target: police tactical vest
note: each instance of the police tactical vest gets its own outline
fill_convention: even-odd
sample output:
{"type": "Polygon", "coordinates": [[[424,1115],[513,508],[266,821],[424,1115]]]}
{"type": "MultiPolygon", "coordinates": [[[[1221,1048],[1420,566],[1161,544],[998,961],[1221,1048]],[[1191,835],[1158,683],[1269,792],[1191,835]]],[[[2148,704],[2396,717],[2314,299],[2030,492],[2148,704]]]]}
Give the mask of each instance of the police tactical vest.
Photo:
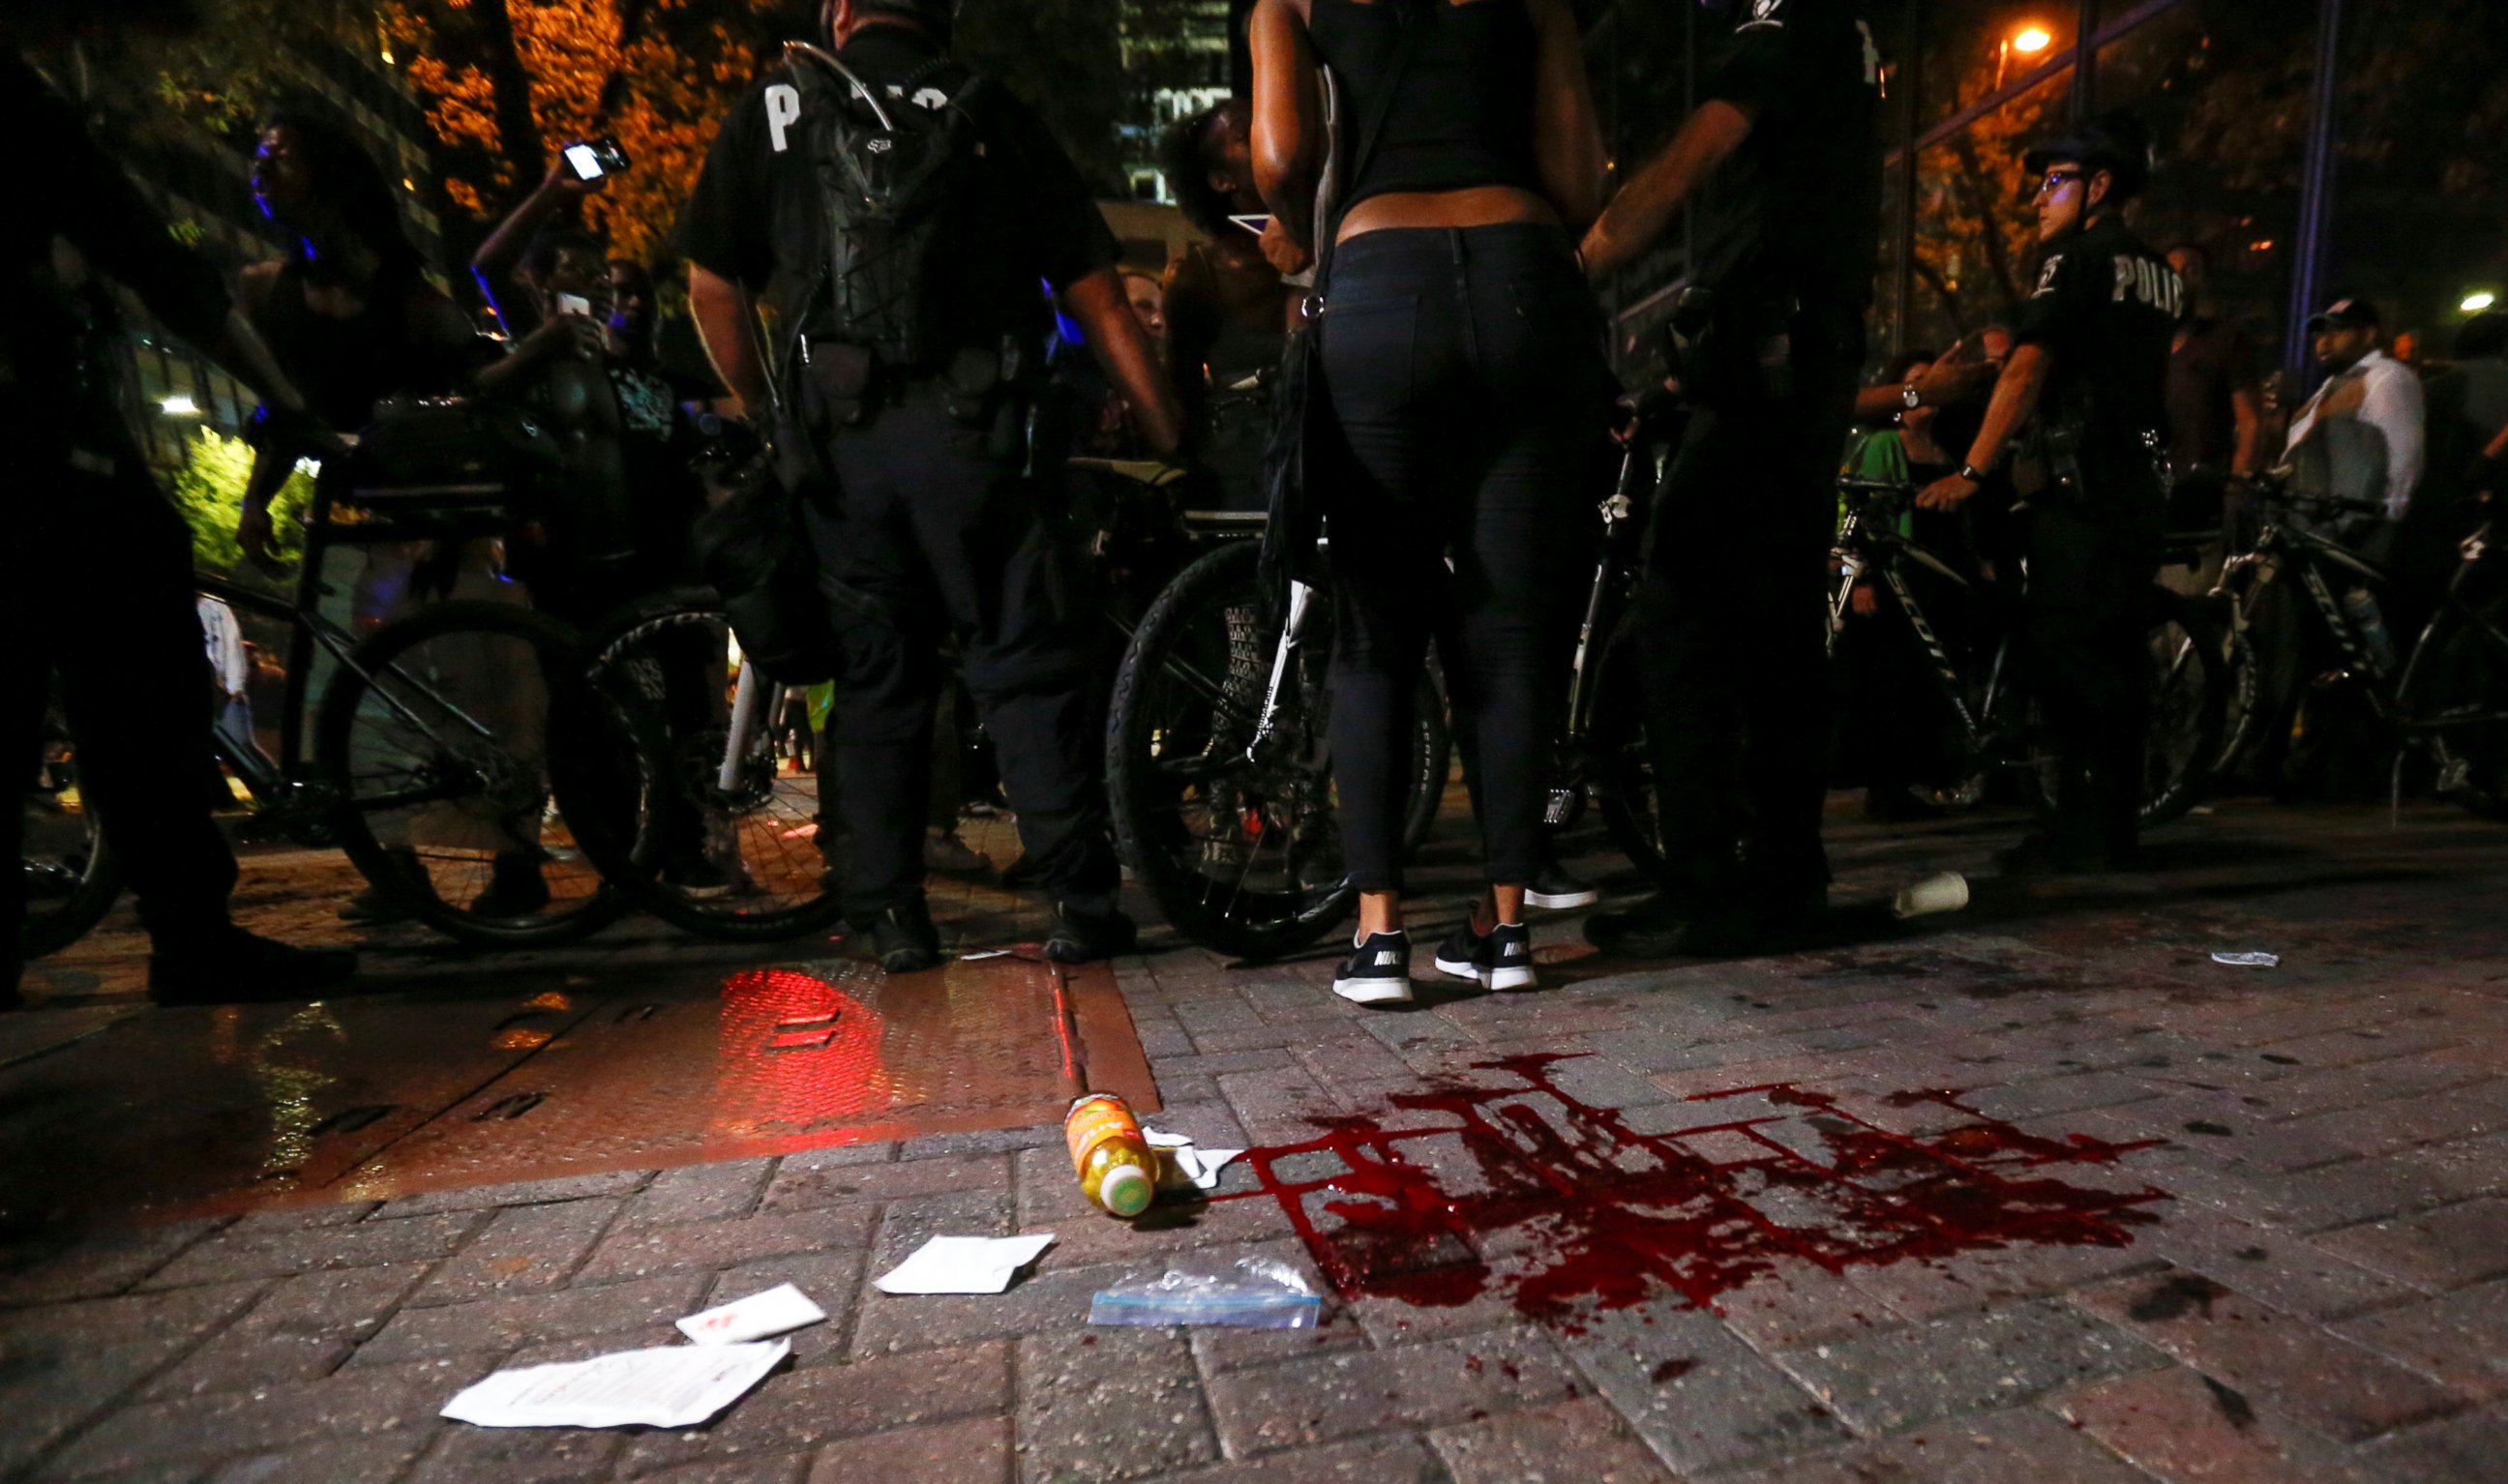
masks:
{"type": "Polygon", "coordinates": [[[969,302],[987,298],[977,285],[941,281],[966,266],[965,244],[946,241],[946,224],[965,219],[953,206],[983,189],[983,147],[973,107],[989,85],[950,59],[941,57],[894,84],[863,80],[883,94],[875,103],[832,68],[812,58],[794,66],[819,187],[828,257],[821,290],[803,325],[810,336],[868,347],[884,365],[922,367],[966,347],[976,327],[962,324],[969,302]]]}

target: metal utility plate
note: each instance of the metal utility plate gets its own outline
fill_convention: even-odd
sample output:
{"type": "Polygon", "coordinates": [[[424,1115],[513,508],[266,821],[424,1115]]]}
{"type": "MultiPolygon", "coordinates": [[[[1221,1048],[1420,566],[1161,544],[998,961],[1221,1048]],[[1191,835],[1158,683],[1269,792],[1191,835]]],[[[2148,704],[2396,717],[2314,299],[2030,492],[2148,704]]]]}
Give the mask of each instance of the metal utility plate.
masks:
{"type": "Polygon", "coordinates": [[[132,1210],[173,1215],[358,1200],[582,1174],[658,1168],[845,1144],[1054,1122],[1079,1089],[1110,1090],[1155,1109],[1157,1090],[1111,972],[1011,955],[891,980],[860,961],[819,961],[699,975],[658,966],[601,975],[483,975],[455,989],[345,997],[311,1005],[147,1011],[83,1027],[0,1068],[0,1229],[132,1210]]]}

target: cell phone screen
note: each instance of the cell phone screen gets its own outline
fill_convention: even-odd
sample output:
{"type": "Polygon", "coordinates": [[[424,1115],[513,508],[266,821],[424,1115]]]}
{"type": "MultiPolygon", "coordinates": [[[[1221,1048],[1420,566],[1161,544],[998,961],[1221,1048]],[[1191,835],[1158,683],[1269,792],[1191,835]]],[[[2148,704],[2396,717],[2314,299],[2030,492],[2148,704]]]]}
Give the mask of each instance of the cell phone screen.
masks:
{"type": "Polygon", "coordinates": [[[589,181],[602,178],[606,173],[598,152],[594,146],[587,144],[576,144],[565,148],[564,155],[570,166],[579,179],[589,181]]]}
{"type": "Polygon", "coordinates": [[[556,312],[560,315],[589,316],[592,311],[589,300],[579,295],[561,293],[555,296],[556,312]]]}

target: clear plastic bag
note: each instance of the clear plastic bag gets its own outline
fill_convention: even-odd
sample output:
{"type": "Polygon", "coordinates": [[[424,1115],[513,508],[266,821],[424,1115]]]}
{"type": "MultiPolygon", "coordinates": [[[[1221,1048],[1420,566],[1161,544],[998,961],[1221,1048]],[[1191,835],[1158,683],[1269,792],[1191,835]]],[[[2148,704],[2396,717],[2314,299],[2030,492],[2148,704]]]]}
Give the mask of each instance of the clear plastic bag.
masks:
{"type": "Polygon", "coordinates": [[[1320,1321],[1322,1303],[1296,1271],[1273,1260],[1243,1257],[1229,1274],[1192,1273],[1170,1270],[1158,1279],[1119,1285],[1094,1294],[1088,1321],[1094,1325],[1150,1327],[1183,1325],[1291,1329],[1313,1328],[1320,1321]]]}

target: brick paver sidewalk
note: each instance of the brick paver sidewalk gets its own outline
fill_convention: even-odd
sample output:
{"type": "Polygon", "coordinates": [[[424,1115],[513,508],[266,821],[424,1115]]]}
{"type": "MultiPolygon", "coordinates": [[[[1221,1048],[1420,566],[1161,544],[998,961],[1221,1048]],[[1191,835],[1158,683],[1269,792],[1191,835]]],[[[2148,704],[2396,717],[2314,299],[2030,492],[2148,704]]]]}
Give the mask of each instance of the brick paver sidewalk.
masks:
{"type": "MultiPolygon", "coordinates": [[[[1122,978],[1175,1128],[1211,1144],[1279,1145],[1349,1117],[1432,1136],[1435,1114],[1387,1103],[1456,1079],[1495,1095],[1521,1083],[1475,1066],[1527,1051],[1574,1055],[1543,1072],[1615,1139],[1741,1171],[1753,1152],[1731,1145],[1736,1090],[1789,1086],[1802,1101],[1758,1095],[1756,1136],[1811,1155],[1863,1128],[1958,1149],[1968,1121],[2120,1157],[2041,1170],[2087,1192],[2157,1193],[2123,1245],[2030,1243],[1836,1267],[1782,1253],[1700,1308],[1661,1287],[1636,1306],[1530,1319],[1500,1284],[1443,1308],[1358,1296],[1311,1333],[1088,1329],[1088,1296],[1113,1281],[1261,1253],[1316,1271],[1281,1202],[1253,1195],[1134,1229],[1087,1212],[1051,1128],[54,1240],[14,1249],[0,1280],[0,1475],[164,1480],[1191,1480],[1229,1484],[1433,1480],[2493,1481],[2508,1468],[2508,833],[2449,814],[2226,807],[2168,835],[2150,880],[1995,894],[1925,935],[1744,963],[1656,968],[1577,960],[1536,995],[1440,995],[1413,1013],[1361,1013],[1325,993],[1326,961],[1238,969],[1188,949],[1125,962],[1122,978]],[[710,1428],[681,1432],[495,1432],[436,1420],[453,1392],[500,1366],[673,1341],[674,1317],[790,1280],[832,1316],[794,1337],[795,1360],[710,1428]],[[888,1298],[867,1283],[933,1233],[1057,1233],[1032,1277],[998,1298],[888,1298]],[[2277,952],[2276,970],[2220,966],[2213,950],[2277,952]]],[[[2003,835],[1957,827],[1895,835],[1840,829],[1842,889],[1867,896],[1937,864],[1974,865],[2003,835]]],[[[1815,1231],[1782,1189],[1735,1184],[1777,1231],[1815,1231]]],[[[1541,1255],[1537,1230],[1509,1228],[1491,1260],[1541,1255]]],[[[1472,1174],[1419,1151],[1460,1199],[1472,1174]]]]}

